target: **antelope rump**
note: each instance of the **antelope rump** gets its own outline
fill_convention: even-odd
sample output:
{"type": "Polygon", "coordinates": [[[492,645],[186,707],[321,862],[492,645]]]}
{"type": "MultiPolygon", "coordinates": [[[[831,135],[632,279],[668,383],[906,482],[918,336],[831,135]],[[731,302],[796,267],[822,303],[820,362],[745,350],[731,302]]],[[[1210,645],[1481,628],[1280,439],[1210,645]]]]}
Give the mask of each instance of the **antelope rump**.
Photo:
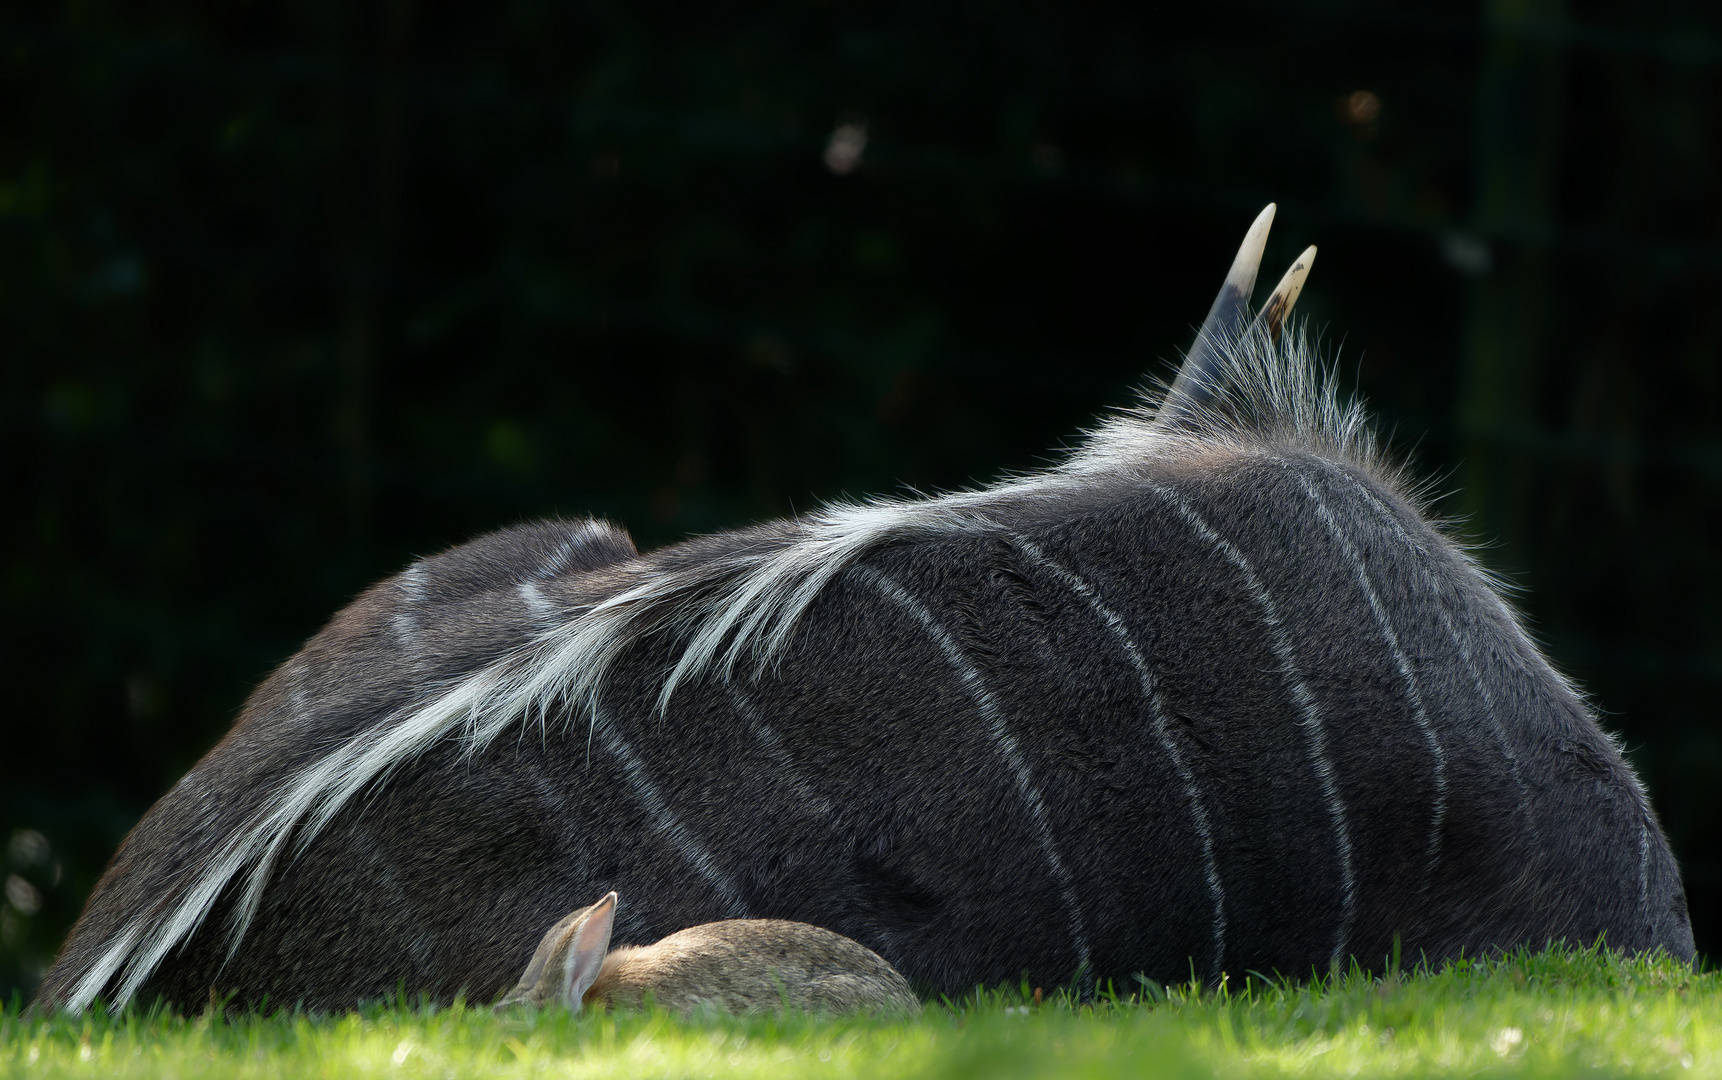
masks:
{"type": "Polygon", "coordinates": [[[256,689],[230,733],[147,813],[121,845],[39,991],[38,1006],[74,1009],[160,997],[181,1008],[227,993],[237,1002],[336,1008],[396,991],[488,1001],[515,982],[547,926],[611,888],[629,899],[614,928],[618,944],[652,942],[682,928],[731,917],[799,920],[855,938],[927,991],[959,991],[979,983],[1208,978],[1249,969],[1299,975],[1400,950],[1432,960],[1560,939],[1691,957],[1693,941],[1677,867],[1640,784],[1579,694],[1551,668],[1489,577],[1427,519],[1403,473],[1382,458],[1359,406],[1343,402],[1301,331],[1281,328],[1314,254],[1306,252],[1252,321],[1249,302],[1273,207],[1256,221],[1177,379],[1160,400],[1103,420],[1061,465],[965,493],[844,505],[639,554],[625,533],[600,521],[547,521],[511,527],[417,562],[362,594],[256,689]]]}

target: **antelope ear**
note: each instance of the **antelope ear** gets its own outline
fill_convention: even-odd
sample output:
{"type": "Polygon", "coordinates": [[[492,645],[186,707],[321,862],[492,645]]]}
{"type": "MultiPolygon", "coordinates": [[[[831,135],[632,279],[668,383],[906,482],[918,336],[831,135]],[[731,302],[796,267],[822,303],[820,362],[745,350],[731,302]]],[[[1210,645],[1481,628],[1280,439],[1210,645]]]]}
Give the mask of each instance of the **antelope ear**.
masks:
{"type": "Polygon", "coordinates": [[[566,947],[558,953],[559,966],[545,972],[542,981],[554,981],[555,994],[572,1011],[580,1011],[583,996],[598,976],[609,945],[618,893],[613,891],[587,911],[587,917],[576,926],[566,940],[566,947]]]}

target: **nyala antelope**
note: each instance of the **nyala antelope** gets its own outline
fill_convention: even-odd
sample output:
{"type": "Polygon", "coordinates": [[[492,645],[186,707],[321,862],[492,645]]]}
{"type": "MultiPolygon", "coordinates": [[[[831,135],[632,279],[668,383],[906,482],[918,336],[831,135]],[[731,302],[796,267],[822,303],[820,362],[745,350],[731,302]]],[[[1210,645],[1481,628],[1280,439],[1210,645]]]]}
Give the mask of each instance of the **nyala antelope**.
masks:
{"type": "Polygon", "coordinates": [[[1576,690],[1550,667],[1493,581],[1427,518],[1416,494],[1296,328],[1280,332],[1314,254],[1306,251],[1253,319],[1250,299],[1273,208],[1254,224],[1180,372],[1164,395],[1100,423],[1062,464],[974,491],[847,504],[639,553],[622,530],[594,519],[514,526],[421,560],[362,594],[259,686],[229,734],[149,811],[120,846],[39,992],[45,1008],[160,999],[185,1008],[221,994],[327,1010],[396,991],[490,1002],[516,983],[548,926],[612,888],[631,899],[615,933],[627,945],[718,920],[767,918],[811,924],[858,941],[928,993],[1029,978],[1041,985],[1207,978],[1248,970],[1303,975],[1391,953],[1437,960],[1552,940],[1694,954],[1677,865],[1635,775],[1576,690]]]}

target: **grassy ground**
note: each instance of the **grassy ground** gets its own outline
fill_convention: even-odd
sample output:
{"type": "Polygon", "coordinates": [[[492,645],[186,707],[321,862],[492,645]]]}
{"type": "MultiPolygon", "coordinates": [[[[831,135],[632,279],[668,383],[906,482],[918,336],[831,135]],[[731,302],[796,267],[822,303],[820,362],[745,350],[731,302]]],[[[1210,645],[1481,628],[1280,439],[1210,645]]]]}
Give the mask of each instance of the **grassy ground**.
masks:
{"type": "Polygon", "coordinates": [[[1623,960],[1609,953],[1552,951],[1383,978],[1354,975],[1327,986],[1236,984],[1213,991],[1147,989],[1083,1004],[1056,995],[1038,1006],[1016,993],[991,993],[929,1008],[921,1018],[902,1022],[795,1015],[680,1019],[658,1013],[571,1016],[560,1010],[493,1015],[484,1009],[377,1006],[341,1017],[311,1018],[294,1014],[180,1017],[139,1013],[37,1019],[21,1016],[16,1003],[0,1015],[0,1077],[187,1077],[198,1076],[317,1077],[616,1076],[894,1077],[1188,1075],[1507,1075],[1638,1074],[1722,1075],[1722,978],[1667,961],[1623,960]]]}

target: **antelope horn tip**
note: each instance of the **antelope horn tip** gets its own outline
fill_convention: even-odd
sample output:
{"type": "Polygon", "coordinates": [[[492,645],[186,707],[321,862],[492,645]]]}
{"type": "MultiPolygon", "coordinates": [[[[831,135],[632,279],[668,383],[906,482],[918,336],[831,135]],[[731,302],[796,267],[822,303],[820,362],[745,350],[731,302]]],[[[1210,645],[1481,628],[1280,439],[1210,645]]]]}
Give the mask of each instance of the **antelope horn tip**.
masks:
{"type": "Polygon", "coordinates": [[[1168,419],[1208,400],[1216,393],[1222,350],[1221,344],[1244,331],[1251,313],[1251,299],[1267,239],[1278,206],[1271,202],[1258,215],[1246,233],[1223,284],[1163,403],[1162,415],[1168,419]]]}
{"type": "Polygon", "coordinates": [[[1315,259],[1317,248],[1312,244],[1301,253],[1279,282],[1256,318],[1256,324],[1262,326],[1270,338],[1277,338],[1300,294],[1315,259]]]}

